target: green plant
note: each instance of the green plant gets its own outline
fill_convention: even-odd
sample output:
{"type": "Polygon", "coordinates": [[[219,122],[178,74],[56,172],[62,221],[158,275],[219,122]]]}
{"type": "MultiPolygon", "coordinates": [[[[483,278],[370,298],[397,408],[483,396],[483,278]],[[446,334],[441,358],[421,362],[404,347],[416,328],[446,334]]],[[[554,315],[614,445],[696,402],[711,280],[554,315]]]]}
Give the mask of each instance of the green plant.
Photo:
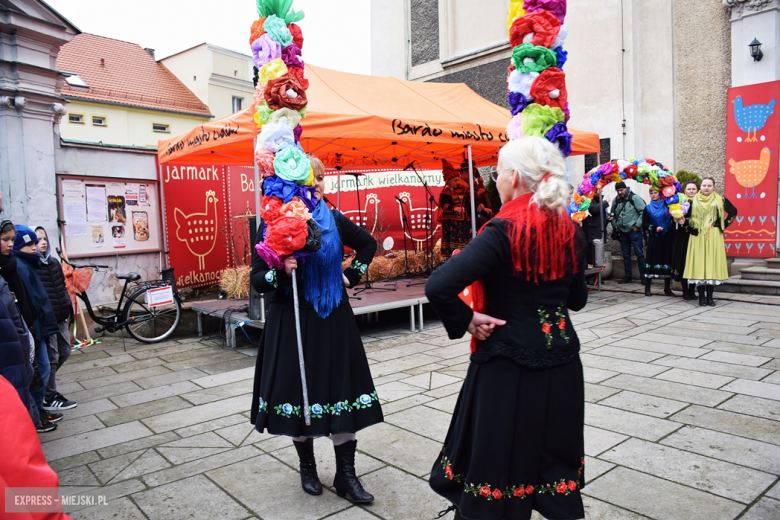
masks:
{"type": "Polygon", "coordinates": [[[699,188],[702,180],[700,176],[695,173],[684,170],[679,170],[676,175],[677,179],[684,189],[685,185],[689,182],[695,182],[699,188]]]}

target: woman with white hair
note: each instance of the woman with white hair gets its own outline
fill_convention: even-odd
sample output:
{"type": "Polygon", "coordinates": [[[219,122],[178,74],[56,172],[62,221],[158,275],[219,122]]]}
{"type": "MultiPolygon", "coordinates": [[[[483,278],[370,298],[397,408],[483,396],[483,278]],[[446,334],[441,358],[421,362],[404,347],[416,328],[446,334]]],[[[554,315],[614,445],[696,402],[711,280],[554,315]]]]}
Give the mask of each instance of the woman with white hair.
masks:
{"type": "Polygon", "coordinates": [[[584,485],[584,380],[579,354],[580,344],[567,310],[581,310],[587,302],[584,241],[579,227],[567,216],[565,205],[568,194],[564,160],[556,147],[543,138],[525,137],[510,141],[500,152],[495,180],[503,205],[500,211],[465,249],[433,273],[426,287],[426,294],[452,340],[468,332],[472,335],[470,364],[443,447],[434,464],[429,482],[433,490],[453,503],[457,518],[487,520],[528,520],[534,509],[548,519],[575,519],[585,517],[579,489],[584,485]],[[471,308],[457,296],[470,284],[474,301],[471,308]]]}

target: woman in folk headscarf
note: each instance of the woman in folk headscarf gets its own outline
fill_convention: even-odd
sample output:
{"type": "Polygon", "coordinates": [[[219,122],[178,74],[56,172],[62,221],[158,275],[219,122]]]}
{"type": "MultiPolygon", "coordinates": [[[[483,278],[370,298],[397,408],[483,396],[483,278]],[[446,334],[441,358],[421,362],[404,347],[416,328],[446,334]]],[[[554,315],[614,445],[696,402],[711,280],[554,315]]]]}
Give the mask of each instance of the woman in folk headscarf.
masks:
{"type": "Polygon", "coordinates": [[[373,237],[336,210],[329,210],[324,199],[325,167],[319,159],[311,157],[317,203],[311,215],[322,233],[320,250],[299,263],[294,255],[283,258],[283,265],[271,265],[258,255],[253,259],[251,280],[254,288],[260,293],[275,292],[268,311],[258,354],[250,419],[257,431],[291,437],[299,456],[302,488],[308,494],[321,495],[323,491],[317,472],[313,448],[313,438],[331,436],[336,456],[336,473],[333,484],[339,497],[349,494],[354,503],[370,503],[375,498],[364,490],[355,473],[356,432],[384,420],[362,342],[345,288],[358,284],[373,259],[377,246],[373,237]],[[303,417],[303,403],[292,289],[292,269],[296,269],[300,308],[300,320],[312,425],[307,426],[303,417]],[[343,245],[356,251],[356,260],[342,273],[343,245]]]}
{"type": "Polygon", "coordinates": [[[585,517],[580,490],[584,484],[584,384],[579,352],[580,344],[567,309],[581,310],[586,303],[584,236],[564,210],[569,190],[565,178],[565,162],[557,147],[541,137],[521,137],[502,147],[495,179],[504,206],[470,244],[431,275],[425,292],[452,340],[472,334],[471,360],[441,453],[437,454],[429,480],[432,489],[452,503],[456,519],[503,520],[529,520],[534,509],[549,519],[573,519],[585,517]],[[473,310],[457,296],[472,283],[473,310]]]}
{"type": "Polygon", "coordinates": [[[670,287],[671,281],[671,269],[674,235],[670,231],[672,220],[662,196],[658,185],[653,185],[650,190],[651,201],[645,208],[643,212],[643,226],[648,233],[647,248],[645,258],[645,296],[652,296],[651,285],[653,278],[659,278],[664,280],[664,294],[668,296],[675,296],[670,287]]]}
{"type": "Polygon", "coordinates": [[[696,285],[699,297],[699,306],[715,306],[713,295],[715,285],[719,285],[729,278],[724,238],[724,231],[733,221],[737,214],[737,210],[726,198],[715,192],[714,179],[706,176],[702,181],[700,191],[693,199],[688,213],[685,218],[685,226],[691,236],[689,240],[684,275],[691,285],[696,285]]]}

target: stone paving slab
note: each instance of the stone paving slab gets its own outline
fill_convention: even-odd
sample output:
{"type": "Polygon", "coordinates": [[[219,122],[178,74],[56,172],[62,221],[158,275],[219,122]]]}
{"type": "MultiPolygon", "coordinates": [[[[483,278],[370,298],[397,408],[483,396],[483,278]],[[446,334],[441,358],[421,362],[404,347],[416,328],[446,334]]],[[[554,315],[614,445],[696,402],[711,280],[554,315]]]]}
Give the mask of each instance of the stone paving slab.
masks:
{"type": "MultiPolygon", "coordinates": [[[[105,338],[101,344],[73,354],[58,376],[61,391],[80,405],[67,412],[57,431],[40,435],[45,454],[68,492],[98,492],[109,497],[110,508],[90,507],[71,513],[74,519],[235,518],[337,520],[428,520],[447,507],[446,501],[432,492],[426,481],[441,448],[469,363],[469,338],[450,340],[438,321],[426,320],[424,333],[409,333],[406,324],[364,326],[363,339],[387,422],[358,432],[357,470],[366,488],[378,497],[372,506],[357,506],[336,496],[331,487],[336,462],[329,439],[316,439],[315,448],[320,476],[326,488],[321,497],[310,497],[300,490],[296,452],[287,438],[256,432],[248,421],[256,348],[244,341],[235,351],[194,336],[148,346],[105,338]]],[[[595,520],[680,519],[771,519],[780,517],[780,299],[739,294],[739,299],[769,303],[765,305],[728,301],[727,294],[712,309],[665,296],[644,297],[638,285],[617,286],[608,281],[602,293],[591,293],[587,308],[571,315],[582,344],[586,399],[585,438],[587,486],[583,489],[586,518],[595,520]]]]}

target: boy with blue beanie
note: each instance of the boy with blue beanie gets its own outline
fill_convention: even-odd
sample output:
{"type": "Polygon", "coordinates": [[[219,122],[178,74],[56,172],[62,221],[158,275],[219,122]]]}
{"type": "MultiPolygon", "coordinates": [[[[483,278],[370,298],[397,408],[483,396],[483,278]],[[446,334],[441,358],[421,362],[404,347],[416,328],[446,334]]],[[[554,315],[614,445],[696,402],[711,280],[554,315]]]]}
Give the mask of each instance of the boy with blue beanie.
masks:
{"type": "Polygon", "coordinates": [[[50,335],[55,334],[59,331],[53,310],[46,291],[37,273],[39,261],[37,254],[37,247],[38,239],[36,234],[29,226],[15,225],[16,232],[12,254],[17,258],[19,274],[26,285],[37,311],[36,332],[35,342],[38,365],[43,380],[44,386],[33,391],[32,394],[42,419],[50,414],[42,409],[44,399],[50,371],[50,365],[47,350],[47,340],[50,335]]]}

